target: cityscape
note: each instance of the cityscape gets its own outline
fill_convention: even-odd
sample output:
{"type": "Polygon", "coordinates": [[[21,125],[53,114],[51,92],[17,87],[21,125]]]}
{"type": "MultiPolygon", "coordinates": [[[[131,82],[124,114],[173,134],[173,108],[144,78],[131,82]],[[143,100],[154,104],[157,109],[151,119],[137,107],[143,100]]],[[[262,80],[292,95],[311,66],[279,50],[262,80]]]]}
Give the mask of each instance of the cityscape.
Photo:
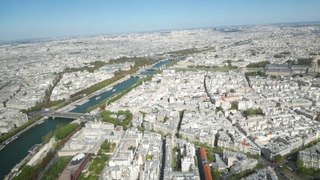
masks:
{"type": "Polygon", "coordinates": [[[238,179],[247,180],[306,180],[319,179],[320,175],[320,22],[303,22],[248,25],[238,25],[158,30],[154,31],[67,37],[0,43],[0,179],[31,180],[41,179],[120,180],[234,180],[238,179]]]}

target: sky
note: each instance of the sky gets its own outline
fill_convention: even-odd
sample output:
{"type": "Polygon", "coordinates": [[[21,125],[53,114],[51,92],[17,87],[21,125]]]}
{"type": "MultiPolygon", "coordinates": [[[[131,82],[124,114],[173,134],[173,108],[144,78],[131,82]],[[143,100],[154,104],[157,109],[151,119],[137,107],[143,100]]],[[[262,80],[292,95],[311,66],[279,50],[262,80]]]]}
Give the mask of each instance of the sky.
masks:
{"type": "Polygon", "coordinates": [[[320,0],[49,0],[0,0],[0,41],[10,41],[40,38],[47,38],[90,35],[121,33],[178,29],[205,27],[214,27],[234,25],[267,24],[274,23],[301,22],[320,21],[320,0]]]}

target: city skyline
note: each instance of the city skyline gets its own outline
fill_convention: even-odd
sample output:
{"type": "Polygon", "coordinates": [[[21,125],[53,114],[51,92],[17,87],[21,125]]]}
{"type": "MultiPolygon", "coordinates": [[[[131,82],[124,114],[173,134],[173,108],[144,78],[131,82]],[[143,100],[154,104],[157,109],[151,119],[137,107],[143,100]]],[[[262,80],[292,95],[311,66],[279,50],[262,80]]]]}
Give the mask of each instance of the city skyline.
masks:
{"type": "Polygon", "coordinates": [[[2,1],[0,8],[0,18],[2,25],[0,28],[0,42],[16,41],[20,40],[80,36],[110,34],[127,33],[181,29],[211,27],[265,24],[303,22],[318,22],[320,19],[320,12],[317,11],[317,7],[320,7],[320,2],[311,0],[307,2],[297,1],[277,1],[259,2],[248,0],[239,2],[235,1],[202,1],[201,3],[192,0],[188,1],[132,1],[71,1],[65,2],[61,1],[47,2],[34,0],[26,2],[10,1],[2,1]]]}
{"type": "Polygon", "coordinates": [[[110,180],[119,179],[160,180],[193,180],[266,179],[270,180],[289,179],[317,179],[320,175],[320,13],[320,1],[312,0],[255,0],[202,0],[159,0],[71,0],[65,1],[31,0],[27,1],[1,0],[0,6],[0,180],[51,179],[90,179],[110,180]]]}

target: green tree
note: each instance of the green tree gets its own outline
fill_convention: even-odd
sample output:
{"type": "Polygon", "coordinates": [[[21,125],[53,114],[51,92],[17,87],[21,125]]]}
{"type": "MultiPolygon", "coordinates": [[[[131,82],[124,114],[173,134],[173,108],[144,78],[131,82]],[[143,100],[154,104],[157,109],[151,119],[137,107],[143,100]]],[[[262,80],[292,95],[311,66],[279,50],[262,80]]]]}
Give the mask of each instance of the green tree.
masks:
{"type": "Polygon", "coordinates": [[[260,115],[264,116],[264,113],[262,109],[260,108],[250,108],[244,111],[245,118],[246,117],[260,115]]]}
{"type": "Polygon", "coordinates": [[[211,169],[212,177],[214,180],[219,180],[220,178],[220,172],[217,170],[213,168],[211,169]]]}
{"type": "Polygon", "coordinates": [[[283,156],[279,155],[278,155],[276,156],[275,157],[275,161],[278,163],[282,163],[283,162],[285,158],[283,156]]]}
{"type": "Polygon", "coordinates": [[[231,101],[231,109],[234,110],[238,110],[238,102],[237,101],[233,101],[232,103],[231,101]]]}
{"type": "Polygon", "coordinates": [[[73,157],[66,157],[59,157],[50,167],[44,174],[43,179],[46,180],[54,179],[58,179],[58,178],[60,174],[68,164],[72,158],[73,157]]]}
{"type": "Polygon", "coordinates": [[[65,138],[74,131],[78,128],[78,124],[73,123],[69,123],[71,124],[68,124],[59,128],[55,131],[55,138],[58,140],[64,139],[65,138]]]}
{"type": "Polygon", "coordinates": [[[268,61],[260,61],[262,62],[252,63],[249,64],[245,67],[250,68],[260,68],[264,67],[268,64],[270,64],[270,62],[268,61]]]}
{"type": "Polygon", "coordinates": [[[101,104],[99,108],[101,109],[99,110],[105,110],[106,106],[106,103],[102,103],[104,104],[101,104]]]}
{"type": "Polygon", "coordinates": [[[50,140],[54,135],[53,131],[50,131],[49,133],[42,137],[42,139],[44,143],[48,143],[50,140]]]}
{"type": "Polygon", "coordinates": [[[223,108],[220,106],[215,108],[217,109],[215,111],[216,113],[220,111],[223,112],[223,108]]]}

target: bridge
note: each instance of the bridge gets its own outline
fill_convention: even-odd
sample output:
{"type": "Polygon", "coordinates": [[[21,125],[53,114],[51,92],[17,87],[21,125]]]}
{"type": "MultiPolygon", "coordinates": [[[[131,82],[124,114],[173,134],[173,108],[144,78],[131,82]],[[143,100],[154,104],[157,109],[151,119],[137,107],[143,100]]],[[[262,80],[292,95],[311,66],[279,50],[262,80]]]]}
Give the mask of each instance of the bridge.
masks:
{"type": "Polygon", "coordinates": [[[173,61],[177,61],[184,60],[189,56],[179,56],[171,58],[173,61]]]}
{"type": "Polygon", "coordinates": [[[45,111],[41,113],[43,114],[41,115],[53,118],[60,118],[75,119],[79,119],[84,120],[91,121],[95,120],[95,117],[91,115],[87,114],[71,112],[65,112],[49,111],[45,111]]]}

